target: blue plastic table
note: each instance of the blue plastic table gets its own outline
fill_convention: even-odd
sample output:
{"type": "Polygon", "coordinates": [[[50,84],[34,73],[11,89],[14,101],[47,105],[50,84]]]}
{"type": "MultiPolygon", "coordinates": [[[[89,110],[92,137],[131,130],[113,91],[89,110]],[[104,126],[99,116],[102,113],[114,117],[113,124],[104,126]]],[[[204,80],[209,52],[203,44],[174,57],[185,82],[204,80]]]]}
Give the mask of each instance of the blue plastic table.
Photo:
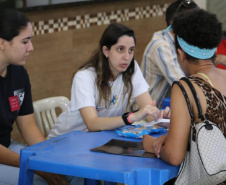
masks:
{"type": "Polygon", "coordinates": [[[115,131],[93,132],[86,133],[78,131],[74,131],[67,134],[48,140],[32,146],[27,147],[21,150],[20,165],[19,185],[31,185],[33,181],[34,170],[49,172],[86,178],[113,182],[124,183],[128,185],[161,185],[168,180],[176,176],[178,172],[179,167],[172,166],[156,158],[149,158],[126,156],[94,152],[90,151],[91,148],[101,146],[113,138],[118,139],[141,141],[141,139],[134,139],[121,137],[117,135],[115,131]]]}

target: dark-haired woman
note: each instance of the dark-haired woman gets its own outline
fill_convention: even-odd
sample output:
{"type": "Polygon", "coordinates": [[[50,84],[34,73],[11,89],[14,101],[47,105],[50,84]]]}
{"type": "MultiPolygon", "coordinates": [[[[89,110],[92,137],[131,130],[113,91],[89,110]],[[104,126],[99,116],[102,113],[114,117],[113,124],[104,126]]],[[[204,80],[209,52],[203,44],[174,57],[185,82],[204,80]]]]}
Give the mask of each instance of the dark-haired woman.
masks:
{"type": "MultiPolygon", "coordinates": [[[[28,74],[23,66],[28,58],[33,48],[31,41],[33,34],[32,26],[30,20],[23,14],[14,10],[1,10],[0,13],[0,185],[13,185],[18,184],[19,169],[20,163],[19,157],[20,149],[26,146],[12,141],[11,136],[12,126],[15,121],[19,130],[24,140],[28,145],[32,145],[44,141],[45,139],[37,125],[34,118],[30,83],[28,74]]],[[[37,172],[38,175],[35,175],[33,184],[40,185],[48,184],[55,185],[69,184],[67,180],[63,176],[49,173],[37,172]]]]}
{"type": "Polygon", "coordinates": [[[149,116],[148,120],[156,120],[160,117],[168,113],[169,108],[162,112],[162,113],[157,109],[148,92],[148,86],[143,76],[137,63],[134,59],[134,53],[136,41],[133,30],[124,25],[116,23],[113,23],[106,28],[101,38],[98,49],[92,58],[85,64],[81,67],[79,71],[75,74],[72,87],[71,101],[66,112],[62,113],[51,131],[48,137],[54,137],[65,133],[74,130],[91,131],[110,130],[139,121],[149,116]],[[133,113],[124,113],[132,95],[141,109],[137,112],[133,113]]]}
{"type": "MultiPolygon", "coordinates": [[[[213,63],[216,49],[220,42],[222,37],[221,23],[217,20],[216,15],[210,13],[204,10],[193,10],[188,12],[177,15],[173,20],[172,28],[175,34],[176,41],[175,42],[176,49],[178,53],[178,60],[183,71],[189,78],[196,90],[200,101],[203,115],[208,119],[218,125],[224,135],[226,136],[226,87],[225,83],[226,75],[226,71],[216,68],[213,63]]],[[[143,140],[143,145],[146,151],[155,153],[161,159],[173,165],[179,165],[184,159],[187,149],[191,124],[191,119],[184,96],[178,85],[174,85],[172,89],[171,98],[171,117],[168,135],[161,136],[157,139],[146,135],[143,140]]],[[[198,116],[198,112],[196,104],[191,91],[187,84],[183,80],[179,80],[184,87],[188,95],[190,101],[193,114],[195,117],[195,123],[201,121],[198,116]]],[[[193,182],[190,178],[188,182],[193,182]]]]}

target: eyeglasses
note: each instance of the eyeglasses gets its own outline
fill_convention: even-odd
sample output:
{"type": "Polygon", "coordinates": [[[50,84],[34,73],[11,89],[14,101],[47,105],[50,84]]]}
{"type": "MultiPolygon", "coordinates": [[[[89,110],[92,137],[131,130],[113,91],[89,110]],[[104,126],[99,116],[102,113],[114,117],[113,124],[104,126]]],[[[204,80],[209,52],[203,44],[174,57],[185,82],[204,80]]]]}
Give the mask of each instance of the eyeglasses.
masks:
{"type": "Polygon", "coordinates": [[[181,0],[181,2],[176,11],[174,12],[177,13],[179,11],[182,6],[187,9],[194,8],[197,6],[192,0],[181,0]]]}
{"type": "Polygon", "coordinates": [[[192,7],[191,6],[192,1],[190,0],[182,0],[182,1],[179,7],[183,5],[184,7],[188,8],[192,7]]]}

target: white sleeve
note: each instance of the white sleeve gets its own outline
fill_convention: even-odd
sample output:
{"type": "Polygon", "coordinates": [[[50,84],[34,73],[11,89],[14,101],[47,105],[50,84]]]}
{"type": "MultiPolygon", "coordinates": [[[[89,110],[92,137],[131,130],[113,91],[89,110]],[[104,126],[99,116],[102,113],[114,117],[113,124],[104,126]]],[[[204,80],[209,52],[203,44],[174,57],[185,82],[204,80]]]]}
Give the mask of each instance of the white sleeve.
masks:
{"type": "Polygon", "coordinates": [[[135,98],[140,95],[143,94],[143,93],[148,91],[149,87],[145,79],[144,78],[139,66],[135,60],[134,63],[135,61],[135,66],[134,73],[132,77],[133,91],[132,96],[135,98]]]}
{"type": "Polygon", "coordinates": [[[92,70],[88,69],[86,69],[77,72],[74,77],[71,92],[71,111],[77,110],[84,107],[91,106],[96,107],[95,102],[95,97],[96,95],[95,90],[96,86],[95,79],[95,74],[92,70]]]}

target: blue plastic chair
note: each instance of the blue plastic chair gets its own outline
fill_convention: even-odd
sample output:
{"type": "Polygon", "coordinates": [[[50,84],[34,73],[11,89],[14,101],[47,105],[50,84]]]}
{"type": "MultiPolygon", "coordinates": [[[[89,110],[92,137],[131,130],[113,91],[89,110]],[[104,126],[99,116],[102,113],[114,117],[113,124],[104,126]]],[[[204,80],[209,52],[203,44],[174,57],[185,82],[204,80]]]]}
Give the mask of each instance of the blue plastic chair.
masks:
{"type": "Polygon", "coordinates": [[[170,107],[170,98],[164,98],[162,102],[162,109],[165,109],[167,106],[170,107]]]}

